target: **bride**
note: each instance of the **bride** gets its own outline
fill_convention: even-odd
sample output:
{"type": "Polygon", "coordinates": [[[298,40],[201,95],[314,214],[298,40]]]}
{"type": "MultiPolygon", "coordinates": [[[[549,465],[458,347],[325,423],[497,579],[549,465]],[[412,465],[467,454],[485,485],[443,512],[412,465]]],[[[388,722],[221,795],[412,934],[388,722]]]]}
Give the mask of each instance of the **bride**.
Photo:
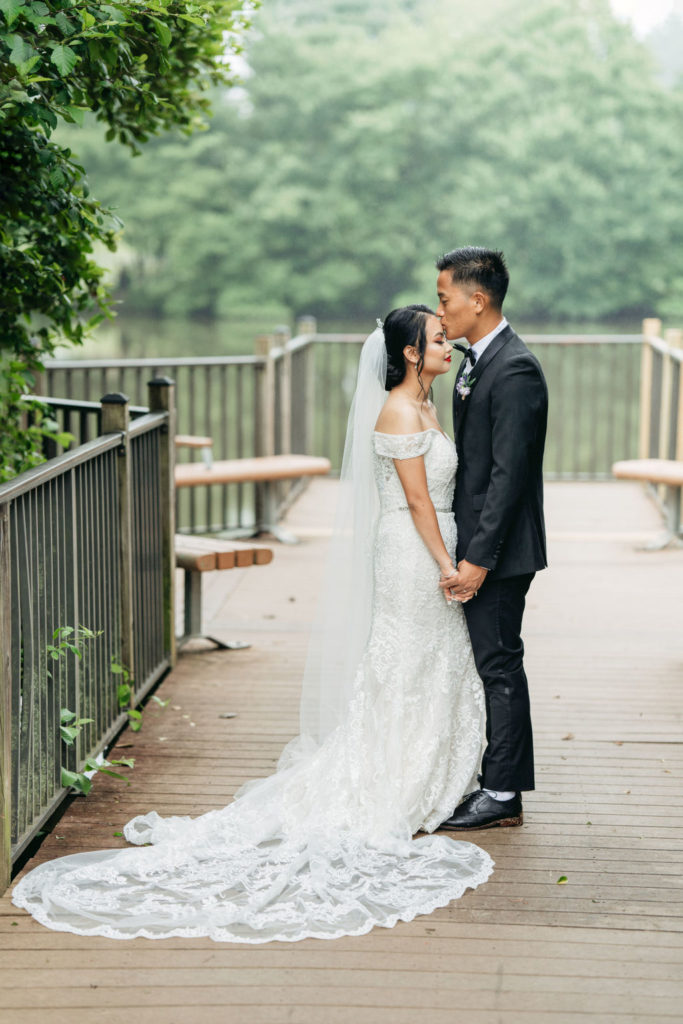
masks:
{"type": "Polygon", "coordinates": [[[197,817],[160,818],[154,811],[129,821],[123,833],[134,848],[81,853],[43,863],[24,876],[14,888],[13,901],[51,929],[113,938],[207,936],[215,940],[252,943],[356,935],[433,911],[485,881],[494,867],[488,854],[469,842],[415,833],[435,831],[476,783],[484,739],[485,707],[461,605],[444,600],[438,577],[452,575],[457,534],[452,509],[457,456],[453,442],[441,431],[428,395],[432,380],[449,369],[452,349],[436,316],[424,305],[393,310],[364,343],[346,440],[338,512],[325,590],[331,595],[315,629],[304,680],[300,736],[286,748],[274,775],[243,786],[232,804],[197,817]]]}

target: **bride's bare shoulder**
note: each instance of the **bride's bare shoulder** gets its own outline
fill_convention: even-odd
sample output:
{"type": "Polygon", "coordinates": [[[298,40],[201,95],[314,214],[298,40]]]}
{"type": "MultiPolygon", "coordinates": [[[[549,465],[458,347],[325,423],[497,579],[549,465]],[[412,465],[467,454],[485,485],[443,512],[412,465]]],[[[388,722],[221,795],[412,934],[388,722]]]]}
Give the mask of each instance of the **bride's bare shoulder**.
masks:
{"type": "Polygon", "coordinates": [[[381,433],[392,434],[410,434],[422,432],[423,428],[419,413],[413,404],[398,396],[390,395],[382,409],[375,425],[375,430],[381,433]]]}

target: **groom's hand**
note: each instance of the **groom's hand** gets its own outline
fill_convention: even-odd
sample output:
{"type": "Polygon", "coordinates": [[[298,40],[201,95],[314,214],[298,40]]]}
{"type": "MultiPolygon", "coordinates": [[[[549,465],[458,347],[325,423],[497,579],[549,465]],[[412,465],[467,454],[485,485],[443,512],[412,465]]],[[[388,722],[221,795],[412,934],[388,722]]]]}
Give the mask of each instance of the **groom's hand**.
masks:
{"type": "Polygon", "coordinates": [[[488,570],[463,560],[458,563],[457,573],[450,577],[441,581],[439,585],[443,589],[449,591],[453,599],[463,603],[475,596],[485,580],[488,570]]]}

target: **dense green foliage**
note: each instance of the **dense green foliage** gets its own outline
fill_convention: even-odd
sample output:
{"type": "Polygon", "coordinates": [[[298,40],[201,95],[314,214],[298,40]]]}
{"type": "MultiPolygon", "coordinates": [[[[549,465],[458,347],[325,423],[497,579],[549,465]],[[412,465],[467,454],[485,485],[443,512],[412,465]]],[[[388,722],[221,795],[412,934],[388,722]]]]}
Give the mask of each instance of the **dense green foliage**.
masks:
{"type": "Polygon", "coordinates": [[[232,84],[230,69],[223,59],[225,32],[240,28],[243,0],[134,0],[106,3],[75,0],[0,0],[0,357],[0,416],[16,425],[2,434],[0,480],[39,457],[32,442],[17,429],[19,398],[31,371],[37,369],[42,354],[50,352],[58,335],[77,343],[94,317],[105,315],[108,304],[100,267],[91,254],[96,243],[113,248],[117,222],[90,195],[82,166],[74,159],[69,147],[55,141],[52,134],[61,121],[80,125],[88,111],[107,127],[107,137],[134,148],[155,133],[174,126],[188,132],[207,111],[207,88],[232,84]]]}
{"type": "Polygon", "coordinates": [[[218,315],[265,305],[346,318],[383,313],[400,298],[433,300],[433,257],[457,244],[476,243],[503,247],[512,268],[511,312],[526,319],[582,319],[683,311],[683,207],[680,201],[683,93],[660,83],[652,55],[612,13],[606,0],[362,0],[268,0],[246,50],[250,72],[243,89],[218,97],[210,130],[189,140],[168,136],[153,142],[139,159],[108,150],[94,127],[68,134],[87,165],[99,195],[114,206],[126,224],[118,290],[128,309],[154,313],[218,315]]]}

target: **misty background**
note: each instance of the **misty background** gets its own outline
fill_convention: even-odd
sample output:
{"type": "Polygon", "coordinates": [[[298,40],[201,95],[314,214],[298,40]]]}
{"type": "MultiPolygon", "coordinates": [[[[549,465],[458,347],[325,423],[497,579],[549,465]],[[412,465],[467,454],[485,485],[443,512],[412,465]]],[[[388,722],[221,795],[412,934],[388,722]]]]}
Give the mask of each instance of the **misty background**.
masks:
{"type": "Polygon", "coordinates": [[[434,303],[434,258],[457,245],[478,244],[504,249],[513,278],[505,312],[519,330],[638,330],[641,317],[656,314],[674,326],[683,321],[683,130],[683,9],[672,3],[655,25],[623,19],[630,0],[538,0],[264,0],[239,59],[244,85],[213,97],[214,116],[205,132],[152,139],[137,158],[107,141],[96,124],[61,129],[60,138],[84,163],[93,193],[125,222],[117,255],[106,254],[120,311],[114,325],[104,324],[82,354],[96,356],[251,352],[254,334],[308,313],[318,317],[322,329],[371,330],[376,317],[407,301],[434,303]]]}

